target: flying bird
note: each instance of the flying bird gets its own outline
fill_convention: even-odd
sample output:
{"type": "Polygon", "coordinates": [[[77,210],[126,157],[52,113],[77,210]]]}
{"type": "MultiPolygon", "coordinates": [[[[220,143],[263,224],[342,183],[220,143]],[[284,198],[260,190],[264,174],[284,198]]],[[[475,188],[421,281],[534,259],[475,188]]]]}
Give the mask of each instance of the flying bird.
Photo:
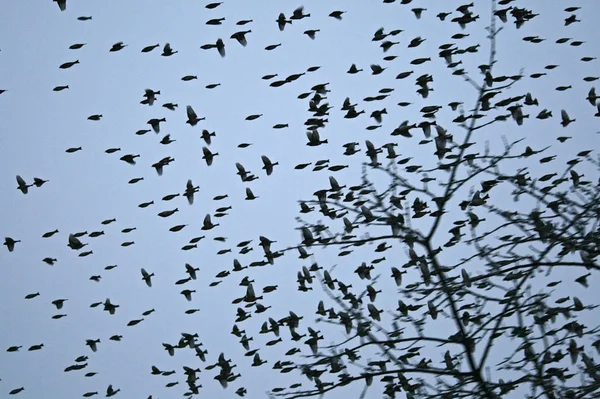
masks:
{"type": "Polygon", "coordinates": [[[188,105],[186,108],[187,115],[188,119],[186,123],[192,126],[195,126],[199,121],[204,120],[205,120],[204,116],[203,118],[198,118],[198,117],[192,106],[188,105]]]}
{"type": "Polygon", "coordinates": [[[9,252],[13,252],[15,244],[18,242],[20,242],[20,240],[14,240],[13,238],[9,237],[5,237],[5,241],[3,245],[5,245],[7,248],[9,252]]]}
{"type": "Polygon", "coordinates": [[[161,56],[166,56],[164,57],[170,56],[176,53],[178,53],[178,51],[173,51],[169,43],[166,43],[163,48],[163,52],[162,52],[161,56]]]}
{"type": "Polygon", "coordinates": [[[280,164],[277,162],[273,163],[267,156],[263,155],[261,157],[263,164],[264,165],[262,169],[264,169],[265,170],[267,175],[271,175],[273,171],[274,166],[280,164]]]}
{"type": "Polygon", "coordinates": [[[149,274],[144,268],[141,268],[142,279],[144,280],[148,287],[152,287],[152,284],[151,277],[154,276],[154,273],[149,274]]]}
{"type": "Polygon", "coordinates": [[[251,33],[252,31],[250,30],[246,30],[248,31],[239,31],[231,35],[230,39],[236,39],[242,46],[246,46],[247,44],[247,40],[245,36],[247,33],[251,33]]]}
{"type": "Polygon", "coordinates": [[[194,201],[194,193],[198,192],[199,190],[199,186],[194,186],[190,178],[187,182],[186,189],[184,194],[187,198],[190,205],[192,205],[194,201]]]}
{"type": "Polygon", "coordinates": [[[287,20],[284,14],[285,13],[280,13],[278,18],[276,21],[278,24],[279,30],[282,31],[284,30],[286,24],[292,24],[292,22],[291,20],[287,20]]]}
{"type": "Polygon", "coordinates": [[[28,187],[34,186],[32,185],[34,184],[27,185],[23,178],[19,175],[17,175],[16,178],[18,185],[17,189],[21,190],[21,191],[23,194],[27,194],[28,192],[28,187]]]}

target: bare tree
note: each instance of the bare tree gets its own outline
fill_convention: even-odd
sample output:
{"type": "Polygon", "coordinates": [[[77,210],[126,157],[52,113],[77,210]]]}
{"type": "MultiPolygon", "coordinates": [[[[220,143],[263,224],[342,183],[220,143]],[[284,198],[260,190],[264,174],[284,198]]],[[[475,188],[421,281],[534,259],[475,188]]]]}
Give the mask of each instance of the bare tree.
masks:
{"type": "MultiPolygon", "coordinates": [[[[409,157],[401,158],[394,149],[398,142],[378,146],[367,140],[362,179],[354,185],[343,186],[334,178],[310,200],[303,201],[301,258],[313,258],[313,265],[298,273],[299,289],[315,300],[317,324],[337,337],[342,329],[347,338],[327,344],[326,333],[310,327],[304,342],[311,348],[287,359],[294,369],[308,378],[310,384],[272,391],[269,396],[291,398],[318,396],[350,385],[366,394],[370,386],[389,398],[499,398],[503,397],[588,398],[600,395],[600,369],[593,356],[600,352],[600,326],[592,314],[597,305],[580,300],[599,269],[594,260],[600,252],[598,217],[600,210],[600,181],[585,180],[582,171],[598,176],[600,163],[591,157],[592,149],[581,150],[562,167],[555,159],[567,156],[561,146],[569,137],[548,135],[547,140],[559,143],[538,150],[526,145],[534,121],[552,118],[551,110],[532,114],[539,103],[531,93],[519,92],[523,82],[542,77],[542,73],[525,76],[522,70],[501,76],[497,69],[496,45],[503,29],[517,29],[538,15],[532,11],[514,6],[498,9],[511,1],[492,1],[488,31],[489,61],[475,73],[460,69],[462,57],[478,51],[479,46],[462,48],[452,43],[439,52],[453,72],[475,96],[475,106],[467,111],[459,103],[443,106],[423,106],[421,123],[407,121],[391,133],[405,142],[418,140],[435,151],[418,165],[409,157]],[[318,259],[337,250],[344,268],[356,267],[354,279],[336,268],[321,266],[318,259]],[[485,132],[501,123],[522,135],[518,139],[491,137],[485,132]],[[379,308],[377,299],[383,296],[397,303],[397,308],[379,308]],[[444,109],[453,123],[443,127],[438,112],[444,109]],[[373,256],[377,258],[357,263],[360,256],[373,256]],[[320,211],[326,221],[311,216],[320,211]],[[326,296],[319,301],[319,284],[326,296]]],[[[459,7],[455,22],[464,27],[479,17],[470,11],[472,4],[459,7]]],[[[587,114],[596,112],[597,98],[593,87],[580,106],[587,114]]],[[[426,99],[433,77],[424,74],[416,80],[419,94],[426,99]]],[[[566,110],[560,110],[562,129],[573,123],[566,110]]],[[[299,335],[297,324],[288,323],[292,337],[299,335]]],[[[359,143],[348,143],[347,152],[353,155],[359,143]]],[[[523,38],[527,42],[542,40],[538,36],[523,38]]]]}

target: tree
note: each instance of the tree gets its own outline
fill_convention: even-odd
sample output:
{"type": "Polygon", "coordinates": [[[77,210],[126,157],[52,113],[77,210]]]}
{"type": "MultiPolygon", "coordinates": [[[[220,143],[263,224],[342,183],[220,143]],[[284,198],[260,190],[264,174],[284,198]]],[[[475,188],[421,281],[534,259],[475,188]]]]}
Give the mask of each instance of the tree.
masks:
{"type": "MultiPolygon", "coordinates": [[[[469,63],[464,57],[479,50],[479,45],[463,48],[453,42],[439,51],[456,77],[477,98],[471,111],[458,102],[447,106],[422,106],[422,122],[407,121],[390,133],[401,141],[378,146],[368,139],[365,144],[369,162],[363,165],[362,181],[341,186],[335,178],[312,199],[303,200],[303,217],[298,219],[302,235],[301,258],[314,256],[313,265],[298,273],[299,289],[313,299],[322,331],[313,326],[304,341],[312,350],[295,356],[292,367],[309,379],[310,388],[277,389],[269,396],[289,398],[317,396],[349,386],[362,390],[363,398],[370,386],[390,398],[497,398],[506,397],[585,398],[600,394],[600,370],[594,358],[594,349],[600,354],[599,323],[590,315],[598,305],[581,300],[599,268],[594,259],[600,254],[600,197],[599,162],[591,157],[592,149],[582,149],[571,160],[563,144],[571,137],[551,134],[559,113],[563,130],[576,135],[566,107],[588,115],[596,112],[597,99],[593,87],[581,104],[563,105],[562,111],[535,111],[539,101],[525,89],[526,83],[544,76],[544,72],[526,76],[511,65],[498,67],[497,45],[503,30],[520,29],[539,15],[530,10],[508,5],[511,1],[490,1],[489,62],[471,70],[459,69],[469,63]],[[395,146],[406,148],[411,142],[429,146],[434,154],[418,161],[396,155],[395,146]],[[533,148],[528,145],[538,128],[532,128],[535,118],[550,145],[533,148]],[[336,250],[343,264],[332,268],[319,264],[319,259],[336,250]],[[395,298],[397,309],[379,308],[377,298],[395,298]],[[485,133],[502,123],[508,134],[496,138],[485,133]],[[357,265],[354,278],[339,270],[357,265]],[[342,331],[347,338],[324,344],[342,331]],[[375,256],[375,260],[356,262],[364,256],[375,256]],[[327,296],[319,301],[318,285],[327,296]]],[[[471,11],[472,4],[460,6],[454,22],[464,28],[480,17],[471,11]]],[[[428,74],[416,78],[420,96],[426,100],[433,78],[428,74]]],[[[546,40],[534,35],[522,39],[533,44],[546,40]]],[[[348,155],[353,154],[359,143],[347,144],[348,155]]],[[[577,17],[569,13],[564,24],[568,26],[577,17]]],[[[291,336],[298,335],[298,326],[290,325],[291,336]]],[[[573,39],[558,39],[558,45],[573,39]]],[[[585,83],[598,78],[584,78],[585,83]]]]}

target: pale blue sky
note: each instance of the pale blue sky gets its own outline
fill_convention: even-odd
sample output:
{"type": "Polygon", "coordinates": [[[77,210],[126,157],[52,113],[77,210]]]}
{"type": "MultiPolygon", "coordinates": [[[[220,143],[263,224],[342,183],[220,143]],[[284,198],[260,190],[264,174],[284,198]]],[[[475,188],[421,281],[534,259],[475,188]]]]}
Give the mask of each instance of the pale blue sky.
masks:
{"type": "MultiPolygon", "coordinates": [[[[397,152],[429,167],[438,164],[431,147],[388,134],[403,121],[421,122],[420,107],[443,104],[437,121],[458,136],[463,130],[452,126],[448,102],[464,101],[467,112],[475,104],[476,92],[458,76],[454,76],[437,55],[439,45],[455,41],[461,48],[481,43],[480,52],[464,57],[464,68],[480,81],[477,66],[487,62],[489,45],[484,28],[489,22],[489,1],[477,1],[473,11],[481,18],[463,31],[454,22],[437,20],[436,13],[455,10],[464,1],[414,1],[408,5],[375,1],[305,1],[305,12],[312,15],[279,30],[275,21],[281,11],[288,17],[300,3],[227,1],[211,11],[198,1],[69,1],[63,13],[53,1],[35,2],[6,2],[0,19],[0,96],[0,120],[4,129],[0,139],[0,235],[20,240],[13,253],[0,249],[0,397],[23,385],[19,398],[74,398],[95,390],[104,395],[109,384],[121,389],[118,398],[177,397],[186,391],[182,365],[201,367],[215,362],[221,351],[233,360],[242,376],[225,392],[213,378],[217,370],[200,372],[201,395],[233,398],[241,385],[248,389],[248,398],[261,397],[268,388],[288,386],[301,377],[266,371],[293,345],[289,338],[270,348],[263,344],[274,337],[257,334],[263,321],[285,317],[290,309],[305,317],[302,332],[313,322],[320,291],[308,296],[296,291],[296,273],[304,263],[292,251],[269,266],[231,274],[217,287],[208,287],[219,271],[231,270],[234,257],[244,265],[262,259],[259,235],[276,240],[275,250],[298,244],[298,199],[313,199],[314,191],[328,187],[331,174],[342,184],[359,185],[366,139],[378,145],[398,141],[397,152]],[[246,292],[238,283],[246,275],[255,280],[255,289],[276,283],[280,289],[265,296],[264,304],[274,307],[240,324],[254,339],[251,343],[269,363],[256,370],[231,332],[237,306],[230,302],[246,292]],[[316,84],[329,82],[330,121],[320,132],[327,145],[307,147],[304,124],[309,101],[296,98],[316,84]],[[160,343],[177,343],[181,332],[197,333],[209,353],[203,366],[187,349],[170,358],[160,343]],[[67,247],[69,233],[104,230],[98,238],[80,237],[93,254],[83,258],[67,247]],[[371,38],[378,28],[404,30],[390,40],[400,42],[385,53],[371,38]],[[352,166],[338,172],[293,169],[296,164],[321,160],[352,166]],[[217,132],[209,148],[219,154],[209,168],[202,158],[202,129],[217,132]],[[184,191],[188,178],[201,187],[192,206],[181,196],[167,203],[160,198],[184,191]],[[415,94],[414,78],[427,72],[435,77],[428,100],[415,94]],[[228,216],[211,220],[221,225],[210,231],[201,231],[203,217],[222,206],[232,206],[228,216]],[[50,180],[40,188],[30,187],[27,196],[16,190],[16,174],[31,183],[34,176],[50,180]],[[344,119],[340,107],[347,96],[366,113],[355,119],[344,119]],[[277,89],[269,83],[316,65],[321,68],[277,89]],[[159,134],[135,135],[149,119],[166,117],[159,134]],[[181,287],[173,284],[185,276],[185,262],[200,268],[198,279],[181,287]],[[108,298],[120,306],[114,316],[88,305],[108,298]],[[146,88],[162,91],[153,107],[139,104],[146,88]],[[370,132],[364,128],[377,123],[368,114],[386,107],[382,128],[370,132]],[[62,372],[81,355],[90,356],[85,371],[62,372]],[[220,38],[225,42],[227,56],[199,48],[220,38]],[[234,163],[239,162],[260,179],[243,184],[234,163]],[[185,124],[187,104],[206,120],[193,127],[185,124]],[[168,155],[175,159],[159,177],[151,165],[168,155]],[[395,89],[385,101],[366,103],[363,98],[377,95],[381,88],[395,89]],[[279,163],[270,177],[263,172],[261,154],[279,163]],[[361,153],[345,158],[343,143],[359,141],[361,153]],[[251,30],[246,48],[229,37],[239,30],[251,30]],[[254,250],[246,255],[237,254],[237,242],[251,239],[254,250]],[[178,372],[170,377],[150,375],[150,365],[178,372]],[[156,274],[150,289],[141,281],[141,267],[156,274]],[[153,307],[156,311],[135,327],[125,325],[153,307]],[[191,238],[204,235],[196,250],[181,251],[191,238]],[[120,156],[140,153],[136,166],[123,163],[120,156]],[[159,55],[167,41],[177,53],[168,58],[159,55]],[[84,341],[101,338],[97,353],[92,353],[84,341]],[[415,49],[406,46],[417,35],[428,39],[415,49]],[[185,288],[196,290],[191,303],[178,293],[185,288]],[[57,298],[69,299],[60,312],[50,303],[57,298]],[[371,76],[371,63],[388,68],[380,75],[371,76]],[[428,8],[419,21],[409,9],[413,7],[428,8]],[[159,212],[176,208],[180,211],[169,218],[156,217],[159,212]],[[411,59],[431,57],[432,61],[419,66],[410,65],[411,59]],[[327,15],[334,10],[347,11],[340,22],[327,15]],[[355,75],[345,73],[353,62],[365,71],[355,75]],[[208,26],[206,20],[225,16],[222,26],[208,26]],[[259,200],[245,201],[245,188],[250,187],[259,200]],[[109,52],[112,44],[122,41],[127,45],[122,51],[109,52]],[[176,141],[166,146],[158,143],[167,132],[176,141]],[[158,43],[162,46],[149,53],[140,53],[143,47],[158,43]],[[410,78],[395,80],[397,73],[415,70],[410,78]],[[174,112],[160,106],[168,101],[180,105],[174,112]],[[77,60],[81,63],[63,71],[58,65],[77,60]],[[181,232],[169,233],[170,226],[189,224],[181,232]],[[42,351],[27,352],[28,346],[44,343],[42,351]],[[314,41],[302,32],[319,28],[314,41]],[[42,262],[45,256],[58,259],[53,267],[42,262]],[[460,32],[471,35],[458,41],[449,37],[460,32]],[[6,347],[22,345],[20,352],[6,353],[6,347]],[[108,340],[114,333],[123,335],[122,343],[108,340]],[[60,232],[51,238],[40,237],[55,228],[60,232]],[[101,121],[86,120],[92,114],[103,114],[101,121]],[[251,114],[264,114],[253,122],[244,119],[251,114]],[[69,315],[61,320],[50,319],[57,312],[69,315]],[[253,19],[252,23],[236,27],[236,21],[253,19]],[[280,43],[281,47],[269,52],[263,47],[280,43]],[[69,85],[69,89],[55,93],[54,86],[69,85]],[[155,204],[141,210],[137,204],[149,201],[155,204]],[[38,291],[41,295],[28,301],[22,298],[38,291]],[[184,75],[197,75],[198,80],[182,81],[184,75]],[[65,153],[70,147],[82,147],[82,152],[65,153]],[[91,275],[102,275],[100,283],[88,280],[91,275]],[[68,49],[75,43],[86,43],[80,50],[68,49]],[[278,123],[290,124],[287,129],[272,129],[278,123]],[[122,148],[115,154],[104,153],[110,147],[122,148]],[[414,103],[408,107],[396,106],[401,100],[414,103]],[[213,197],[224,194],[230,198],[214,202],[213,197]],[[201,309],[194,315],[183,313],[189,308],[201,309]],[[279,74],[272,80],[260,79],[266,74],[279,74]],[[176,387],[164,388],[170,381],[180,381],[176,387]],[[397,55],[394,61],[381,60],[386,55],[397,55]],[[105,226],[102,220],[117,218],[116,222],[105,226]],[[236,147],[242,142],[253,143],[246,149],[236,147]],[[229,248],[234,252],[220,255],[215,252],[229,248]],[[132,233],[120,233],[127,227],[137,227],[132,233]],[[83,377],[89,371],[99,372],[92,378],[83,377]],[[225,243],[212,240],[219,236],[228,238],[225,243]],[[89,21],[76,20],[81,16],[93,16],[89,21]],[[128,185],[137,176],[145,180],[128,185]],[[205,85],[221,83],[210,91],[205,85]],[[134,240],[130,248],[119,245],[134,240]]],[[[597,57],[598,37],[592,16],[600,14],[600,5],[594,1],[578,1],[580,22],[564,27],[565,8],[573,2],[536,0],[526,4],[541,15],[517,31],[510,22],[498,37],[496,75],[548,73],[542,80],[525,79],[506,92],[506,97],[531,92],[555,117],[544,121],[535,120],[536,108],[521,129],[512,120],[486,129],[479,144],[501,145],[500,137],[522,138],[535,149],[552,144],[558,170],[580,150],[598,148],[598,120],[584,98],[593,83],[581,79],[599,74],[597,61],[582,63],[580,57],[597,57]],[[559,123],[562,108],[578,121],[565,129],[559,123]],[[586,42],[580,47],[554,43],[563,36],[586,42]],[[521,41],[527,35],[547,39],[539,45],[521,41]],[[574,138],[561,146],[554,138],[564,134],[574,138]],[[555,91],[561,85],[573,85],[569,91],[555,91]],[[544,70],[548,64],[559,64],[555,70],[544,70]]],[[[337,250],[317,252],[317,262],[348,269],[348,282],[357,277],[351,273],[364,260],[375,259],[364,247],[348,258],[336,258],[337,250]]],[[[405,248],[396,246],[379,272],[387,279],[389,267],[405,261],[405,248]]],[[[376,301],[379,308],[395,308],[397,299],[392,290],[376,301]]],[[[343,340],[343,333],[333,328],[325,343],[343,340]]],[[[583,167],[578,170],[592,180],[598,171],[583,167]]],[[[537,164],[531,170],[543,171],[547,166],[537,164]]]]}

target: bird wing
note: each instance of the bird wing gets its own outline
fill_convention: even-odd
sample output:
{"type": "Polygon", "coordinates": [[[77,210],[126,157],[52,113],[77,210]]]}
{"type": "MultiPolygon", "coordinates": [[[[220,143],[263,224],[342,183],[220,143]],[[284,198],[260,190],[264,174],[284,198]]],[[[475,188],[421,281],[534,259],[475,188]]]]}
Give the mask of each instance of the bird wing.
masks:
{"type": "Polygon", "coordinates": [[[216,45],[220,55],[223,57],[225,57],[225,46],[223,40],[219,38],[216,43],[216,45]]]}
{"type": "Polygon", "coordinates": [[[197,115],[193,109],[189,104],[186,108],[188,119],[192,120],[197,119],[197,115]]]}
{"type": "Polygon", "coordinates": [[[252,283],[249,283],[247,287],[246,297],[250,300],[256,299],[255,298],[255,292],[252,283]]]}
{"type": "Polygon", "coordinates": [[[16,175],[16,179],[20,187],[21,186],[26,186],[26,182],[24,180],[20,175],[16,175]]]}
{"type": "Polygon", "coordinates": [[[330,175],[329,180],[332,190],[336,190],[336,191],[340,188],[339,184],[336,179],[332,176],[331,177],[330,175]]]}

